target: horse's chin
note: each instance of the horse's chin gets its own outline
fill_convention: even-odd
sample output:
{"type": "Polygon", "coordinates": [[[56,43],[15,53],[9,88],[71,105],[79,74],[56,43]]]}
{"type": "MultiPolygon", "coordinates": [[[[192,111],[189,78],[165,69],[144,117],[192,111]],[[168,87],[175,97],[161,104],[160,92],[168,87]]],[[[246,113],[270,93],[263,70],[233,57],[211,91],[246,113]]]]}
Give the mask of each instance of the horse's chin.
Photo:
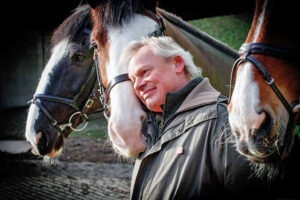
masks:
{"type": "Polygon", "coordinates": [[[51,158],[58,157],[61,155],[63,148],[64,147],[60,147],[58,150],[54,149],[51,149],[53,150],[49,153],[44,156],[46,156],[51,158]]]}
{"type": "Polygon", "coordinates": [[[128,158],[134,158],[138,156],[138,154],[144,152],[146,149],[146,143],[143,141],[139,142],[134,144],[135,145],[129,146],[125,146],[113,144],[113,148],[117,154],[118,154],[123,157],[128,158]]]}
{"type": "Polygon", "coordinates": [[[275,145],[273,145],[269,147],[259,147],[261,148],[249,147],[248,148],[242,150],[238,148],[238,152],[243,155],[250,161],[255,163],[270,164],[274,164],[279,163],[284,160],[285,160],[288,155],[289,154],[291,145],[283,145],[279,147],[275,145]]]}
{"type": "Polygon", "coordinates": [[[245,156],[246,159],[249,160],[253,175],[264,180],[271,181],[273,180],[279,175],[280,171],[278,167],[281,160],[283,159],[282,154],[279,154],[277,148],[271,148],[271,146],[262,148],[258,148],[258,146],[254,146],[253,144],[242,144],[237,143],[237,150],[241,155],[245,156]]]}
{"type": "Polygon", "coordinates": [[[276,153],[274,152],[271,154],[262,154],[260,153],[259,155],[255,154],[242,154],[246,156],[249,161],[256,163],[276,163],[280,160],[281,160],[280,156],[276,153]]]}

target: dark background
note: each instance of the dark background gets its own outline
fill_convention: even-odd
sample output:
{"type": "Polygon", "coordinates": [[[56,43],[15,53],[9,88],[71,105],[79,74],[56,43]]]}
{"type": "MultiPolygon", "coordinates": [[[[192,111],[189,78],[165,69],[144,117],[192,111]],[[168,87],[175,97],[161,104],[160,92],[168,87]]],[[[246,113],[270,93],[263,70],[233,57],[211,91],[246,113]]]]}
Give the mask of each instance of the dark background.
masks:
{"type": "MultiPolygon", "coordinates": [[[[28,30],[52,30],[60,24],[65,18],[71,14],[72,10],[76,8],[79,4],[83,4],[87,0],[73,0],[69,1],[63,0],[34,0],[26,1],[14,1],[6,2],[2,7],[1,15],[3,31],[4,30],[10,31],[4,28],[6,27],[15,30],[22,28],[28,30]],[[3,26],[4,22],[5,26],[3,26]]],[[[225,1],[223,0],[219,1],[215,0],[187,0],[183,1],[167,0],[161,0],[158,6],[168,11],[176,14],[186,20],[196,19],[206,17],[244,12],[247,11],[251,11],[254,7],[254,0],[229,0],[225,1]]]]}

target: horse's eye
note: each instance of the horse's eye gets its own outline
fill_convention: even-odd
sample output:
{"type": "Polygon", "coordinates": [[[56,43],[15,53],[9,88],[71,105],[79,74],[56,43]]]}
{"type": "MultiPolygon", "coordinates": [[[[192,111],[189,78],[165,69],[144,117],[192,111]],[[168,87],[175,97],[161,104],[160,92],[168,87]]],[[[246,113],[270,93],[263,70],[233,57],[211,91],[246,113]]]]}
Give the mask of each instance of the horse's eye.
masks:
{"type": "Polygon", "coordinates": [[[79,64],[85,61],[86,57],[84,55],[78,54],[74,54],[72,57],[73,63],[75,64],[79,64]]]}
{"type": "Polygon", "coordinates": [[[76,61],[78,62],[82,62],[87,58],[85,56],[81,55],[77,55],[76,57],[76,61]]]}
{"type": "Polygon", "coordinates": [[[92,44],[91,45],[94,50],[94,51],[98,52],[99,50],[98,44],[96,42],[92,42],[92,44]]]}

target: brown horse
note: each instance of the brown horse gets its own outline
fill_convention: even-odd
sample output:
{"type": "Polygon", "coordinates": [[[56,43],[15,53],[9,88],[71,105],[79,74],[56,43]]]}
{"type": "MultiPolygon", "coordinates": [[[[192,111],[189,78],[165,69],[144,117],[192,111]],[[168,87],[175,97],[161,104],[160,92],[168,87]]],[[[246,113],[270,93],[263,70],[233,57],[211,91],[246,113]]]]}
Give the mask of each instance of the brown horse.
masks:
{"type": "Polygon", "coordinates": [[[293,144],[294,137],[292,132],[296,124],[300,122],[299,117],[300,107],[299,103],[300,89],[300,69],[299,65],[300,53],[300,32],[297,26],[299,22],[298,8],[294,1],[257,0],[253,22],[245,42],[240,49],[240,57],[236,62],[232,70],[232,83],[234,87],[228,108],[229,112],[229,120],[236,140],[237,150],[250,160],[256,163],[279,163],[284,160],[289,154],[293,144]]]}
{"type": "MultiPolygon", "coordinates": [[[[205,49],[210,49],[203,45],[199,48],[185,35],[169,22],[160,17],[166,13],[157,8],[157,1],[149,1],[129,0],[125,2],[116,0],[108,1],[89,1],[91,7],[93,8],[91,12],[94,26],[92,30],[91,40],[95,49],[95,58],[100,74],[100,86],[103,95],[102,100],[109,116],[108,127],[109,137],[113,144],[113,148],[120,154],[126,157],[131,157],[145,150],[145,138],[141,133],[142,124],[146,116],[144,111],[133,90],[133,87],[127,76],[127,66],[123,65],[119,60],[123,50],[128,43],[134,40],[138,40],[144,37],[156,35],[162,35],[166,28],[165,35],[170,36],[178,43],[193,55],[197,65],[202,67],[206,75],[212,70],[211,66],[203,65],[205,60],[212,60],[217,62],[220,57],[207,54],[205,49]]],[[[226,70],[220,70],[226,64],[222,63],[223,66],[219,67],[219,73],[226,74],[226,70]]],[[[222,87],[226,87],[224,80],[222,87]]]]}

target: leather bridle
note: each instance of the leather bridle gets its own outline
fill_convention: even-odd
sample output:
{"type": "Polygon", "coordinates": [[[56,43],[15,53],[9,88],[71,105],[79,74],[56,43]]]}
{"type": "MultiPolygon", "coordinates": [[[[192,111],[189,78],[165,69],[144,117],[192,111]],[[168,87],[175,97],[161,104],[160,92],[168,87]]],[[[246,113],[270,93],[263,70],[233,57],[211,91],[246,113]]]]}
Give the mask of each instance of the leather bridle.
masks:
{"type": "MultiPolygon", "coordinates": [[[[96,93],[97,89],[96,78],[96,70],[94,62],[91,68],[90,73],[86,81],[80,89],[79,93],[72,98],[67,98],[49,94],[36,94],[32,97],[34,98],[27,103],[31,104],[35,104],[39,108],[40,108],[50,121],[51,123],[63,137],[67,137],[69,132],[68,133],[67,128],[69,128],[73,131],[80,131],[84,129],[87,125],[89,120],[87,114],[93,104],[95,99],[97,98],[96,93]],[[68,122],[59,122],[52,115],[45,107],[42,103],[42,101],[45,101],[59,103],[67,105],[71,107],[75,110],[69,118],[68,122]],[[81,121],[77,120],[80,120],[85,123],[81,128],[77,129],[73,125],[81,121]]],[[[84,28],[83,32],[90,37],[91,31],[89,28],[84,28]]],[[[102,112],[102,108],[94,111],[94,113],[102,112]]]]}
{"type": "MultiPolygon", "coordinates": [[[[102,81],[101,74],[100,70],[98,66],[98,54],[97,54],[100,50],[97,43],[94,41],[92,41],[92,46],[94,49],[94,62],[96,66],[97,75],[100,98],[100,100],[103,106],[104,110],[103,112],[106,119],[108,120],[110,116],[110,113],[108,107],[109,103],[109,95],[113,87],[118,84],[125,81],[130,81],[128,74],[122,74],[115,77],[109,81],[107,88],[105,88],[102,81]]],[[[156,21],[159,26],[158,29],[148,35],[150,38],[151,36],[156,37],[163,36],[165,31],[166,31],[166,25],[162,17],[157,15],[154,13],[150,11],[145,11],[145,15],[156,21]]]]}
{"type": "MultiPolygon", "coordinates": [[[[233,66],[231,74],[231,86],[233,86],[235,82],[236,77],[236,73],[238,66],[242,63],[249,62],[253,64],[253,65],[258,71],[265,81],[272,89],[280,100],[286,109],[289,115],[289,119],[288,123],[287,130],[282,141],[284,144],[292,136],[291,132],[293,131],[294,123],[294,116],[293,109],[277,87],[275,83],[274,79],[264,66],[258,59],[253,56],[253,54],[257,54],[261,55],[270,56],[291,61],[292,62],[298,62],[299,58],[299,54],[294,54],[286,50],[281,49],[270,46],[263,43],[245,43],[239,48],[239,53],[241,57],[236,60],[233,66]]],[[[231,87],[229,97],[229,103],[231,98],[233,90],[233,87],[231,87]]],[[[299,105],[298,101],[294,106],[299,105]]]]}
{"type": "MultiPolygon", "coordinates": [[[[94,102],[94,99],[96,99],[95,91],[97,90],[96,77],[96,69],[94,63],[89,75],[86,81],[82,86],[78,94],[73,98],[69,98],[61,97],[53,95],[45,94],[35,94],[32,99],[28,103],[32,103],[39,107],[42,111],[47,117],[50,121],[53,126],[57,129],[59,133],[66,137],[66,128],[68,127],[74,131],[81,131],[87,126],[88,122],[88,117],[86,113],[88,112],[94,102]],[[58,122],[47,109],[43,106],[42,101],[45,101],[59,103],[67,105],[73,108],[75,111],[70,117],[67,123],[63,122],[58,122]],[[75,124],[73,122],[80,119],[86,122],[82,128],[78,129],[72,126],[75,124]],[[89,98],[86,100],[84,99],[89,98]]],[[[97,110],[95,113],[101,111],[97,110]]]]}

